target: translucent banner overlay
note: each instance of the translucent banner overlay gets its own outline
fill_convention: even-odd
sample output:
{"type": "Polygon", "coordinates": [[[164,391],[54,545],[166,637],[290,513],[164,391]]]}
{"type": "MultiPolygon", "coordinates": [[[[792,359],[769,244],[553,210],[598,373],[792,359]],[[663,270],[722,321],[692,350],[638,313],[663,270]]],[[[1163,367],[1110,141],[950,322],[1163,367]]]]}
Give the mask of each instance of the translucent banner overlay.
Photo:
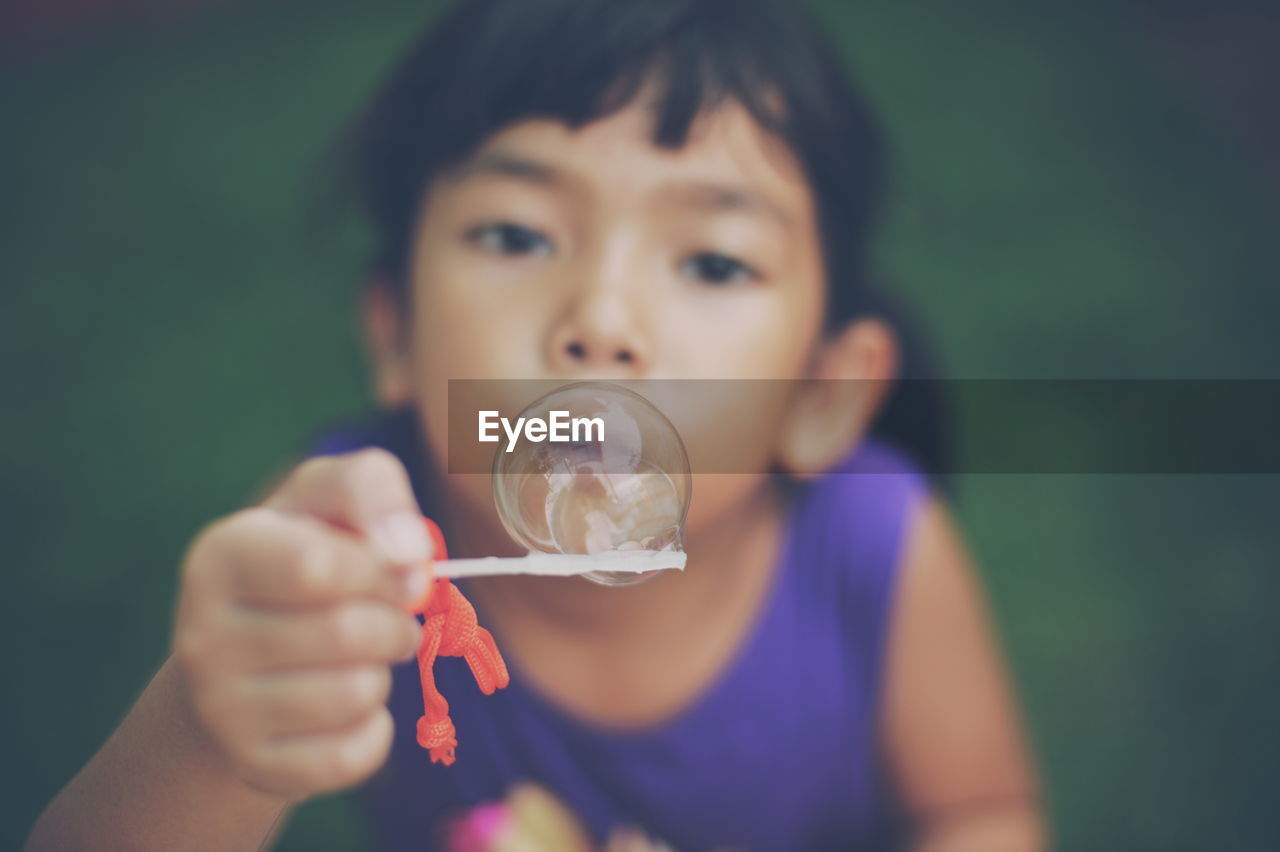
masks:
{"type": "MultiPolygon", "coordinates": [[[[781,445],[820,449],[846,445],[844,436],[858,434],[858,424],[873,410],[872,436],[906,449],[902,470],[919,465],[940,474],[1280,474],[1280,380],[981,380],[902,380],[888,389],[865,382],[824,380],[639,380],[613,383],[643,397],[671,423],[682,440],[694,474],[760,473],[775,466],[781,445]]],[[[525,450],[597,458],[605,470],[660,440],[650,418],[642,418],[644,436],[626,406],[607,408],[586,389],[555,410],[524,412],[529,404],[571,381],[451,380],[448,395],[448,472],[490,473],[497,453],[525,450]],[[593,429],[603,424],[603,443],[593,429]]]]}

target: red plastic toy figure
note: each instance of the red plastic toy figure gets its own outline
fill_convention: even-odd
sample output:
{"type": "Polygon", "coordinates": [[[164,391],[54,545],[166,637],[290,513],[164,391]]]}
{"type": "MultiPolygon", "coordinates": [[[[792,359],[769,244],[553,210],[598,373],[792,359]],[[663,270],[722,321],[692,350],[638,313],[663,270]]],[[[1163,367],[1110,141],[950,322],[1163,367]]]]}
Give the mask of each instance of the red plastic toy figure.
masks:
{"type": "MultiPolygon", "coordinates": [[[[488,695],[509,684],[509,673],[491,634],[479,625],[473,606],[448,578],[438,578],[434,583],[429,596],[411,608],[411,612],[424,616],[422,640],[417,654],[424,699],[424,714],[417,722],[417,738],[419,745],[429,750],[431,760],[448,766],[454,764],[457,742],[455,728],[448,714],[448,703],[435,686],[433,668],[436,656],[457,656],[465,659],[483,694],[488,695]]],[[[435,548],[435,558],[440,561],[448,557],[442,532],[432,520],[423,518],[435,548]]]]}

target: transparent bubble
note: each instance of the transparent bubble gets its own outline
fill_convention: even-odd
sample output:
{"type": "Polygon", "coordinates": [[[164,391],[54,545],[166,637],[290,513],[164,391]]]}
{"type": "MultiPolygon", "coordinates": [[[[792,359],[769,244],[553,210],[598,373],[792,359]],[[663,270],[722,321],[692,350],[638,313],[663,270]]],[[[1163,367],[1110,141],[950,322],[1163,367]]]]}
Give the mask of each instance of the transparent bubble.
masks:
{"type": "MultiPolygon", "coordinates": [[[[534,552],[588,554],[617,550],[683,550],[682,531],[688,509],[692,486],[687,452],[671,421],[642,396],[616,384],[583,381],[557,389],[530,404],[517,417],[561,424],[555,434],[571,438],[567,441],[531,440],[524,433],[510,453],[502,442],[495,453],[492,482],[497,512],[512,539],[534,552]]],[[[595,571],[582,575],[604,585],[633,585],[657,573],[595,571]]]]}

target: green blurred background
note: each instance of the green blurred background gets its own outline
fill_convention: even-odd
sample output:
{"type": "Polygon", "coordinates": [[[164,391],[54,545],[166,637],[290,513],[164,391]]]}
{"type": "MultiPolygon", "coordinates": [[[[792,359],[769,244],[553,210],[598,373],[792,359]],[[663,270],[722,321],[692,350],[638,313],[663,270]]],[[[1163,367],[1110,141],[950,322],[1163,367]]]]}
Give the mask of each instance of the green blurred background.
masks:
{"type": "MultiPolygon", "coordinates": [[[[166,654],[177,569],[186,543],[204,523],[245,503],[324,424],[369,406],[354,319],[364,233],[358,223],[315,216],[325,145],[439,2],[238,1],[154,19],[141,15],[10,56],[0,68],[0,406],[0,504],[8,591],[2,597],[8,667],[0,848],[16,847],[41,808],[105,739],[166,654]]],[[[1280,169],[1272,146],[1280,87],[1258,80],[1257,23],[1275,23],[1261,2],[1177,2],[820,2],[883,116],[895,149],[897,191],[881,249],[882,264],[918,309],[952,377],[1280,377],[1280,345],[1276,339],[1280,169]]],[[[1272,517],[1280,492],[1277,476],[967,476],[957,480],[958,509],[978,555],[1029,717],[1061,849],[1276,849],[1271,827],[1280,722],[1280,540],[1272,517]]],[[[364,835],[349,803],[337,796],[305,805],[282,838],[283,849],[360,848],[364,835]]]]}

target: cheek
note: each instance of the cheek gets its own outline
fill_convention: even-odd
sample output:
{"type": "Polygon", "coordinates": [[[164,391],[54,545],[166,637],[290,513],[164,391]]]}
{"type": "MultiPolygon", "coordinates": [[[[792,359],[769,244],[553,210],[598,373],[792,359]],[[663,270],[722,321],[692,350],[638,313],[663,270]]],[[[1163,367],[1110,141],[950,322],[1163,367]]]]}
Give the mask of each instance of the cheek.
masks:
{"type": "Polygon", "coordinates": [[[696,288],[668,313],[670,331],[677,329],[681,340],[677,345],[688,347],[692,354],[688,361],[699,365],[692,378],[771,379],[792,379],[803,375],[820,330],[823,299],[821,279],[815,275],[799,275],[783,281],[773,281],[744,286],[738,289],[696,288]]]}
{"type": "MultiPolygon", "coordinates": [[[[685,443],[694,473],[715,476],[727,474],[726,481],[715,486],[718,495],[748,494],[751,476],[767,472],[774,465],[779,438],[791,406],[796,380],[806,375],[820,320],[821,302],[804,293],[783,294],[762,289],[756,294],[743,294],[730,308],[727,297],[712,316],[692,316],[683,345],[694,348],[687,363],[699,365],[682,377],[702,380],[690,383],[658,383],[658,392],[667,398],[654,400],[675,425],[685,443]]],[[[715,517],[722,509],[710,501],[700,512],[715,517]]],[[[694,504],[702,503],[706,492],[699,492],[694,504]]]]}
{"type": "Polygon", "coordinates": [[[515,378],[534,353],[538,304],[515,304],[513,293],[528,292],[533,288],[518,288],[500,275],[495,278],[495,263],[482,261],[472,248],[465,246],[443,215],[422,229],[413,267],[414,293],[414,340],[416,369],[425,374],[448,378],[515,378]]]}
{"type": "MultiPolygon", "coordinates": [[[[447,470],[448,454],[447,438],[451,426],[450,419],[450,380],[522,379],[530,377],[531,364],[536,363],[539,323],[534,305],[513,310],[482,298],[484,291],[474,286],[462,266],[451,262],[447,251],[439,253],[435,262],[418,264],[415,276],[410,352],[414,400],[432,459],[440,470],[447,470]]],[[[463,402],[457,407],[465,413],[488,407],[514,411],[512,400],[485,401],[485,404],[463,402]]],[[[488,491],[467,481],[460,491],[477,498],[488,491]]],[[[484,468],[464,459],[456,459],[460,468],[471,470],[484,468]]],[[[466,393],[468,387],[454,389],[466,393]]]]}
{"type": "Polygon", "coordinates": [[[508,316],[493,305],[479,300],[447,268],[438,271],[427,269],[416,287],[417,298],[414,312],[415,358],[418,369],[454,377],[491,377],[493,368],[501,366],[505,349],[509,348],[510,332],[508,316]]]}
{"type": "Polygon", "coordinates": [[[450,379],[527,378],[530,367],[538,355],[539,305],[512,306],[510,295],[475,279],[457,250],[447,247],[431,261],[419,264],[415,276],[412,341],[414,370],[418,387],[434,400],[450,379]]]}
{"type": "Polygon", "coordinates": [[[755,474],[769,470],[772,465],[776,443],[789,409],[793,388],[792,381],[743,377],[717,378],[694,381],[655,382],[649,389],[649,397],[667,416],[680,434],[688,453],[692,470],[698,474],[755,474]]]}

